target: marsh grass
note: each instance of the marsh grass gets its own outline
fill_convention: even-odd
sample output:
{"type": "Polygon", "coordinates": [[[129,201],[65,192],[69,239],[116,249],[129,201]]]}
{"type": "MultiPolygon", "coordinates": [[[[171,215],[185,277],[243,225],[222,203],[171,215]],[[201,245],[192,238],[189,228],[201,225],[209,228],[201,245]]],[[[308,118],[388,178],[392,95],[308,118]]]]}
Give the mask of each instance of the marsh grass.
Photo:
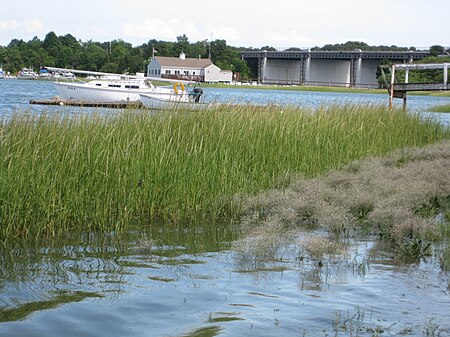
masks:
{"type": "Polygon", "coordinates": [[[430,111],[434,112],[449,113],[450,113],[450,104],[446,104],[444,105],[436,106],[431,108],[430,111]]]}
{"type": "MultiPolygon", "coordinates": [[[[435,122],[423,120],[418,116],[398,112],[388,112],[384,107],[374,106],[344,105],[308,110],[290,107],[223,106],[202,112],[167,111],[151,114],[146,111],[129,110],[119,114],[72,115],[42,114],[38,116],[20,113],[2,121],[0,125],[0,239],[5,242],[12,239],[48,237],[74,231],[122,231],[158,220],[170,223],[208,221],[212,222],[235,217],[239,212],[243,196],[255,194],[271,188],[287,186],[298,174],[311,177],[339,167],[356,159],[373,155],[380,155],[397,148],[422,145],[449,137],[450,133],[435,122]]],[[[301,202],[307,206],[292,211],[286,206],[283,214],[291,221],[312,224],[319,219],[312,216],[322,205],[303,197],[301,202]]],[[[367,193],[365,204],[373,202],[367,186],[363,186],[356,200],[361,200],[363,190],[367,193]]],[[[339,215],[332,221],[336,227],[345,220],[339,215]]],[[[316,194],[312,186],[307,193],[316,194]]]]}
{"type": "MultiPolygon", "coordinates": [[[[308,179],[298,179],[284,190],[270,190],[248,199],[243,208],[242,225],[251,233],[262,224],[279,221],[292,232],[304,233],[312,230],[310,224],[315,224],[316,237],[312,236],[309,245],[314,246],[316,242],[326,242],[333,236],[339,240],[363,234],[374,236],[390,242],[394,254],[408,261],[414,261],[432,253],[431,245],[441,239],[448,245],[448,222],[436,222],[436,213],[448,211],[450,191],[450,143],[448,140],[422,148],[401,149],[383,157],[372,157],[350,163],[340,170],[333,170],[319,177],[308,179]],[[303,221],[305,212],[308,214],[307,221],[303,221]],[[296,218],[289,214],[301,215],[296,218]],[[324,238],[317,238],[318,234],[324,238]]],[[[444,269],[448,264],[447,248],[442,248],[441,260],[444,269]]],[[[313,251],[307,250],[311,258],[321,258],[313,251]]],[[[324,246],[334,247],[331,243],[324,246]]]]}

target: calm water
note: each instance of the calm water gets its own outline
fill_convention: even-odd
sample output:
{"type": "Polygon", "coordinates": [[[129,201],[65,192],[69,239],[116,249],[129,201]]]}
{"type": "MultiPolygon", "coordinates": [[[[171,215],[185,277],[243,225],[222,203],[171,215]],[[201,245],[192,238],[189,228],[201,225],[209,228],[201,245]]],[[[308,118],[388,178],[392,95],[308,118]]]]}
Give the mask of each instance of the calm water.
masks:
{"type": "MultiPolygon", "coordinates": [[[[232,228],[211,228],[202,224],[186,229],[172,226],[152,227],[144,233],[128,233],[125,237],[85,235],[27,247],[0,247],[0,336],[10,337],[109,336],[329,336],[427,336],[450,336],[450,274],[439,269],[439,261],[433,258],[416,264],[397,264],[385,252],[372,241],[352,242],[349,256],[339,261],[326,263],[320,269],[314,261],[302,260],[295,248],[280,251],[276,260],[259,259],[233,250],[233,242],[239,238],[240,232],[232,228]]],[[[311,105],[335,102],[353,101],[387,103],[387,95],[357,95],[258,90],[207,89],[206,93],[211,100],[223,101],[311,105]]],[[[80,108],[28,106],[28,100],[56,96],[52,83],[14,80],[0,80],[0,114],[7,115],[18,109],[36,113],[43,111],[78,113],[80,108]]],[[[410,97],[409,107],[425,112],[432,105],[449,104],[449,98],[410,97]]]]}
{"type": "MultiPolygon", "coordinates": [[[[214,88],[203,88],[205,95],[205,100],[209,101],[227,103],[243,103],[292,105],[308,107],[315,107],[328,104],[351,103],[388,104],[388,94],[372,94],[328,93],[299,91],[279,90],[268,90],[254,89],[250,90],[235,88],[224,89],[214,88]]],[[[9,114],[18,110],[29,110],[33,112],[46,111],[55,111],[55,113],[70,111],[80,112],[80,108],[43,106],[29,105],[28,103],[30,99],[50,99],[58,95],[55,87],[51,82],[43,81],[9,80],[0,80],[0,114],[9,114]]],[[[408,109],[415,111],[425,112],[434,106],[450,103],[450,97],[414,96],[408,96],[408,109]]],[[[402,99],[395,99],[394,105],[401,107],[402,103],[402,99]]],[[[445,119],[445,114],[434,114],[440,118],[445,119]]],[[[82,111],[90,111],[86,107],[82,111]]]]}

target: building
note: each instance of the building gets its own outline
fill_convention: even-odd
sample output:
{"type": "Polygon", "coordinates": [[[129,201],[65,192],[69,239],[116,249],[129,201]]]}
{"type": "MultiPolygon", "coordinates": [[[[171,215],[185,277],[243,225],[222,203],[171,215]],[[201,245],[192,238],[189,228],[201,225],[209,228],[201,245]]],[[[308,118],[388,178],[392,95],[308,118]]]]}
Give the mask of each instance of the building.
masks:
{"type": "Polygon", "coordinates": [[[186,58],[184,53],[182,52],[179,57],[153,57],[148,66],[148,71],[147,75],[150,77],[157,77],[169,79],[184,80],[189,80],[199,82],[218,83],[216,82],[231,83],[233,75],[231,70],[222,70],[212,63],[211,59],[191,58],[186,58]]]}

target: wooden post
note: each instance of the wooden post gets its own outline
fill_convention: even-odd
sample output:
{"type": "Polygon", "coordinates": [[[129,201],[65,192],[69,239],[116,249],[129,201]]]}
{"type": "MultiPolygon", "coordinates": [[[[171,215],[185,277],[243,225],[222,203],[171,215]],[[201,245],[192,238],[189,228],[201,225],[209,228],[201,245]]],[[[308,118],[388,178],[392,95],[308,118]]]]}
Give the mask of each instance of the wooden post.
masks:
{"type": "Polygon", "coordinates": [[[395,70],[395,64],[392,64],[391,69],[391,74],[390,89],[389,106],[389,110],[392,111],[393,107],[394,88],[395,70]]]}
{"type": "Polygon", "coordinates": [[[444,86],[446,86],[448,82],[448,64],[446,64],[448,63],[444,64],[444,86]]]}

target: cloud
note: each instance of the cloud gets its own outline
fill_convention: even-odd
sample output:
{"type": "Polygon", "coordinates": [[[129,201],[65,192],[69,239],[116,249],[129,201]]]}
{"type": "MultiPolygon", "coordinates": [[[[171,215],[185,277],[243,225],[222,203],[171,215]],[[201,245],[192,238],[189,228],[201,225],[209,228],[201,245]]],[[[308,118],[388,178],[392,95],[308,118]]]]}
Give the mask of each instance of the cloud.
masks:
{"type": "Polygon", "coordinates": [[[189,37],[186,31],[185,27],[186,25],[181,23],[178,19],[172,19],[167,20],[155,19],[146,19],[142,22],[127,22],[122,25],[122,31],[125,37],[136,38],[154,39],[167,40],[174,40],[176,37],[185,33],[189,37]]]}
{"type": "Polygon", "coordinates": [[[149,40],[154,39],[168,41],[174,41],[176,37],[184,34],[189,38],[190,42],[195,42],[205,40],[209,40],[213,35],[213,39],[236,40],[239,35],[237,29],[223,25],[218,26],[211,24],[204,24],[200,25],[191,20],[181,20],[176,18],[172,18],[167,20],[157,19],[146,19],[140,22],[127,22],[122,25],[122,34],[128,38],[149,40]]]}
{"type": "Polygon", "coordinates": [[[12,31],[30,33],[39,33],[43,32],[43,25],[41,20],[37,18],[33,18],[23,21],[17,21],[13,19],[7,20],[0,20],[0,31],[12,31]]]}
{"type": "Polygon", "coordinates": [[[10,20],[0,20],[0,31],[16,30],[17,29],[19,25],[16,20],[12,19],[10,20]]]}
{"type": "Polygon", "coordinates": [[[41,33],[43,30],[43,25],[40,19],[34,18],[32,19],[30,19],[23,22],[22,26],[25,32],[32,33],[41,33]]]}

